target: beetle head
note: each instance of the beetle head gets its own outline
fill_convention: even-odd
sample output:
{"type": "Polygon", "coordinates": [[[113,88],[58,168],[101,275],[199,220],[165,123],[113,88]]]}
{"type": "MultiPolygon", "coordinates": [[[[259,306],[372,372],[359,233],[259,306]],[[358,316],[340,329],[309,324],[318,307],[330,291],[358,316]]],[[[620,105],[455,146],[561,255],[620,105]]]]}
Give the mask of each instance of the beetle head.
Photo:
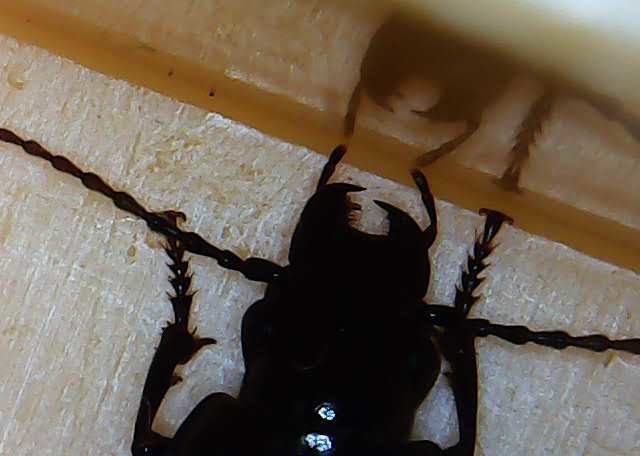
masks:
{"type": "Polygon", "coordinates": [[[366,189],[350,183],[333,183],[321,186],[308,201],[297,224],[292,240],[289,258],[292,264],[297,259],[304,260],[303,255],[308,254],[310,250],[323,249],[343,237],[344,233],[352,229],[351,222],[354,218],[353,211],[359,210],[360,206],[350,200],[348,194],[352,192],[359,192],[366,189]]]}

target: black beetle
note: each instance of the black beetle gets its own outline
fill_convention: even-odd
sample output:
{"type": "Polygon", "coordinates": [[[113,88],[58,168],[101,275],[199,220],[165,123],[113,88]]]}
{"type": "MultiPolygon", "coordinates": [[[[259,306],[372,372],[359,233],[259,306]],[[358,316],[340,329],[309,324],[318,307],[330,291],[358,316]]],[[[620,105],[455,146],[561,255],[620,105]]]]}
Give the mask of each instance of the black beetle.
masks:
{"type": "Polygon", "coordinates": [[[185,215],[174,211],[156,213],[147,211],[129,195],[115,190],[95,174],[84,172],[66,158],[52,154],[34,141],[25,141],[9,130],[0,129],[0,140],[21,146],[27,153],[47,160],[57,169],[81,179],[84,185],[109,197],[119,208],[143,218],[151,229],[166,236],[174,293],[171,299],[176,320],[164,329],[145,383],[131,447],[134,455],[173,456],[200,455],[248,456],[313,455],[421,456],[445,454],[459,456],[474,455],[476,441],[477,385],[475,338],[493,335],[518,345],[530,342],[559,349],[571,346],[597,351],[612,349],[640,354],[640,338],[612,341],[601,335],[574,337],[560,331],[532,331],[525,327],[494,324],[486,320],[466,318],[477,297],[473,295],[500,227],[511,219],[496,211],[482,210],[486,217],[484,230],[476,240],[452,306],[431,305],[422,301],[430,280],[428,250],[438,234],[435,203],[423,173],[412,173],[431,222],[424,230],[403,210],[381,201],[375,201],[388,214],[389,232],[380,236],[359,231],[350,224],[350,212],[359,208],[347,194],[365,189],[348,183],[329,183],[330,177],[346,150],[342,145],[333,151],[320,176],[317,189],[304,208],[291,243],[288,266],[283,267],[259,258],[241,259],[233,253],[216,248],[196,234],[178,229],[177,220],[185,215]],[[211,394],[196,406],[171,439],[152,431],[154,417],[168,389],[180,379],[173,374],[177,365],[186,363],[198,350],[216,341],[190,333],[188,321],[192,297],[186,251],[213,257],[224,267],[239,271],[249,279],[268,283],[264,298],[253,304],[243,317],[242,338],[245,373],[238,399],[221,393],[211,394]],[[458,414],[460,442],[444,451],[431,441],[409,441],[415,413],[440,374],[441,358],[445,358],[451,366],[450,380],[458,414]]]}
{"type": "MultiPolygon", "coordinates": [[[[379,106],[391,112],[390,98],[403,95],[398,87],[409,77],[418,77],[434,83],[440,91],[437,101],[429,108],[414,113],[433,122],[466,122],[466,129],[462,134],[423,154],[416,161],[417,166],[426,166],[455,150],[475,133],[481,124],[483,112],[502,95],[516,76],[532,73],[532,69],[495,49],[486,48],[433,23],[416,12],[401,9],[392,12],[375,32],[362,59],[359,78],[350,98],[344,122],[344,135],[349,138],[353,133],[362,96],[366,93],[379,106]]],[[[535,77],[544,84],[544,92],[533,104],[515,135],[509,162],[498,182],[504,189],[517,190],[522,170],[529,158],[530,149],[543,125],[549,118],[554,101],[563,95],[588,100],[602,115],[621,123],[636,140],[640,140],[640,125],[638,117],[626,111],[621,103],[605,95],[579,88],[576,84],[557,76],[535,69],[535,77]]]]}

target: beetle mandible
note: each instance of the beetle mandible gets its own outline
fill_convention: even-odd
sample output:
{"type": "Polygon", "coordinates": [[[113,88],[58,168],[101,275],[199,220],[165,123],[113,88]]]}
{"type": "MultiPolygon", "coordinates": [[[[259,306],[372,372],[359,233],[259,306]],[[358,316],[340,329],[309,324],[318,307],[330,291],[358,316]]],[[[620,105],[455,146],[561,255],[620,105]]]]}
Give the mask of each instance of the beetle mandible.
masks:
{"type": "Polygon", "coordinates": [[[220,250],[195,233],[180,230],[178,221],[186,217],[178,211],[150,212],[128,194],[114,190],[100,176],[83,171],[66,158],[52,154],[35,141],[24,140],[10,130],[0,129],[0,140],[17,145],[27,153],[44,159],[57,169],[80,179],[86,187],[109,197],[116,206],[145,220],[151,229],[167,237],[166,251],[171,260],[174,320],[163,331],[144,386],[133,437],[132,454],[159,456],[215,455],[312,455],[425,456],[436,455],[471,456],[475,452],[477,428],[477,371],[474,339],[492,335],[518,345],[530,342],[560,350],[570,346],[599,352],[611,349],[640,354],[640,339],[611,340],[601,335],[573,337],[562,331],[533,331],[525,327],[494,324],[485,319],[467,318],[477,298],[474,294],[500,228],[511,219],[497,211],[483,210],[486,219],[483,231],[475,241],[452,306],[427,304],[423,301],[430,279],[428,251],[437,236],[437,216],[434,199],[424,175],[416,170],[412,174],[431,222],[424,230],[405,212],[383,201],[375,201],[387,214],[389,229],[385,235],[366,234],[350,225],[350,212],[359,208],[348,195],[365,189],[349,183],[330,183],[330,178],[347,149],[343,146],[336,147],[323,169],[315,192],[307,202],[293,235],[289,255],[289,265],[282,267],[262,258],[241,259],[230,251],[220,250]],[[222,267],[241,272],[245,277],[268,284],[264,298],[253,304],[242,318],[242,346],[246,373],[237,399],[222,393],[211,394],[195,407],[171,439],[152,431],[153,420],[166,393],[179,379],[173,372],[202,348],[216,342],[212,338],[201,338],[189,330],[189,315],[192,298],[188,261],[183,257],[186,251],[215,258],[222,267]],[[440,372],[442,357],[448,361],[459,426],[459,442],[444,450],[431,441],[410,441],[415,412],[431,390],[440,372]]]}

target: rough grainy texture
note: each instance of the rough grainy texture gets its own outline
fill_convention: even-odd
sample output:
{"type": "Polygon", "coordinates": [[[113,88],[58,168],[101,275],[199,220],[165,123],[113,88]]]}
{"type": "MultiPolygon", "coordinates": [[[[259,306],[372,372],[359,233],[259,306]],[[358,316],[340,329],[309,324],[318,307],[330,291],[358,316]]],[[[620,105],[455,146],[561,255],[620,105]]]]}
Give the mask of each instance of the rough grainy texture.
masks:
{"type": "MultiPolygon", "coordinates": [[[[115,209],[110,202],[85,190],[78,182],[7,145],[0,145],[0,309],[0,455],[126,455],[145,374],[162,327],[171,314],[165,295],[167,270],[158,239],[149,233],[144,224],[115,209]]],[[[94,73],[4,37],[0,41],[0,125],[37,140],[127,190],[153,209],[179,208],[189,215],[189,227],[221,246],[286,263],[288,241],[304,201],[312,191],[324,158],[310,151],[279,142],[233,122],[94,73]]],[[[517,347],[491,339],[478,341],[480,396],[478,455],[640,455],[640,411],[636,393],[640,387],[640,359],[611,353],[598,355],[572,350],[557,353],[541,347],[517,347]]],[[[537,329],[564,329],[576,334],[600,332],[619,337],[640,336],[640,277],[510,227],[501,234],[480,302],[473,314],[504,323],[525,323],[537,329]]],[[[197,290],[194,320],[200,334],[218,338],[220,344],[203,352],[183,370],[184,383],[170,392],[156,428],[170,433],[202,397],[213,391],[237,392],[242,372],[239,331],[242,313],[264,288],[223,270],[205,258],[192,259],[197,290]]],[[[428,300],[439,303],[450,302],[462,263],[481,220],[478,216],[440,201],[440,234],[432,254],[434,269],[428,300]]],[[[416,191],[348,167],[341,167],[336,177],[368,186],[361,225],[368,230],[384,230],[383,214],[368,202],[375,197],[407,208],[423,225],[427,221],[416,191]]],[[[448,444],[455,439],[455,418],[445,381],[441,381],[421,410],[414,434],[448,444]]]]}

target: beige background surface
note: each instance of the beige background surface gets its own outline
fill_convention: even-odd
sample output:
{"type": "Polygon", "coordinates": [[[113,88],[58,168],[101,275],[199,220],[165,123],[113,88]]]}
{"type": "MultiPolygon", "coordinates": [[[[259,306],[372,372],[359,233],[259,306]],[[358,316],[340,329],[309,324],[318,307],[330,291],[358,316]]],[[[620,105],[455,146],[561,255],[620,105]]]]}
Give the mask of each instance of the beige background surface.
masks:
{"type": "MultiPolygon", "coordinates": [[[[0,455],[126,455],[144,377],[163,323],[170,317],[164,256],[142,222],[130,218],[101,197],[88,193],[78,182],[4,144],[0,148],[0,309],[0,455]]],[[[0,41],[0,125],[34,139],[127,190],[153,209],[179,208],[189,215],[189,227],[221,246],[283,262],[295,221],[325,159],[313,152],[278,141],[226,119],[94,73],[37,49],[3,37],[0,41]]],[[[640,359],[611,353],[597,355],[573,350],[557,353],[543,348],[510,346],[492,339],[477,342],[480,361],[480,400],[478,455],[640,455],[640,411],[636,393],[640,385],[640,359]]],[[[640,278],[632,273],[591,259],[561,246],[509,227],[501,235],[475,314],[503,323],[523,323],[538,329],[564,329],[576,334],[599,332],[618,337],[640,336],[640,278]]],[[[213,391],[237,391],[242,372],[238,330],[243,310],[262,293],[262,287],[221,269],[207,259],[192,260],[197,295],[194,320],[201,334],[215,337],[221,342],[184,368],[184,383],[170,394],[157,428],[170,433],[202,397],[213,391]]],[[[444,202],[439,203],[441,234],[431,255],[435,273],[427,299],[440,303],[451,301],[462,263],[481,219],[444,202]]],[[[382,215],[369,201],[376,197],[407,208],[423,225],[426,219],[416,191],[348,167],[342,167],[337,176],[368,186],[361,225],[368,230],[384,230],[382,215]]],[[[455,440],[452,399],[441,381],[420,412],[414,435],[447,444],[455,440]]]]}
{"type": "MultiPolygon", "coordinates": [[[[325,0],[215,0],[181,0],[169,3],[156,0],[123,1],[29,0],[22,9],[33,13],[27,18],[35,23],[42,17],[72,17],[96,32],[101,44],[112,47],[112,54],[131,58],[169,55],[179,57],[183,63],[199,65],[201,72],[222,75],[279,96],[283,104],[294,102],[319,112],[324,137],[331,134],[339,141],[339,122],[358,77],[359,64],[370,38],[382,20],[383,14],[370,5],[410,5],[469,34],[507,47],[522,58],[565,74],[599,91],[614,96],[633,111],[640,112],[640,95],[636,82],[640,68],[638,8],[631,0],[618,0],[606,10],[592,2],[581,6],[569,0],[554,3],[454,0],[445,4],[428,0],[406,0],[373,2],[325,0]]],[[[532,152],[532,159],[523,172],[522,187],[632,228],[640,230],[639,169],[640,145],[614,121],[609,121],[591,107],[588,99],[559,99],[532,152]]],[[[540,87],[518,77],[503,99],[488,107],[483,126],[456,156],[457,163],[498,176],[504,171],[514,135],[540,87]]],[[[399,89],[408,101],[392,115],[372,106],[364,107],[360,125],[421,149],[433,148],[462,130],[462,125],[431,125],[407,113],[410,108],[426,109],[433,100],[433,89],[421,74],[407,74],[407,82],[399,89]]],[[[173,70],[176,78],[184,76],[182,68],[165,68],[162,76],[173,70]]],[[[207,107],[220,110],[215,100],[207,100],[207,107]]],[[[82,33],[71,26],[64,33],[82,33]]],[[[206,99],[209,88],[202,88],[202,97],[206,99]]],[[[361,146],[356,135],[355,148],[361,146]]]]}

